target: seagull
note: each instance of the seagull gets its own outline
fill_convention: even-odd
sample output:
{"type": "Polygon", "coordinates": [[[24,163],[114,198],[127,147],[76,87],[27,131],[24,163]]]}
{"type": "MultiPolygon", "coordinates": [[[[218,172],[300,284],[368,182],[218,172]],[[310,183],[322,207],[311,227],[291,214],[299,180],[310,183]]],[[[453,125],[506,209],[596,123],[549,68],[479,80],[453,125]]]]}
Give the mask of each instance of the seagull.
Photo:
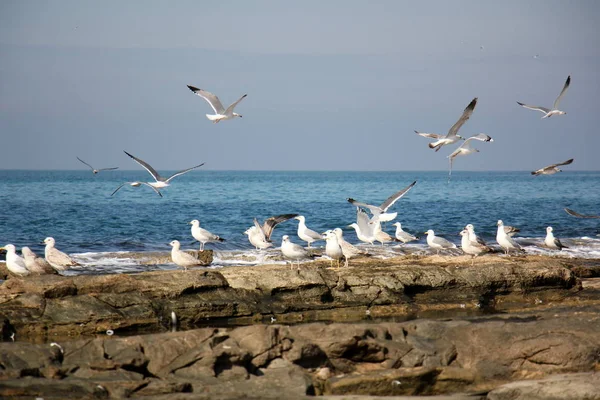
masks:
{"type": "Polygon", "coordinates": [[[502,220],[498,220],[497,225],[498,226],[496,238],[497,243],[505,250],[508,256],[510,250],[523,251],[520,245],[515,242],[513,238],[506,233],[504,225],[502,220]]]}
{"type": "Polygon", "coordinates": [[[293,263],[295,260],[298,264],[298,271],[300,268],[300,260],[305,259],[311,258],[310,253],[302,246],[297,244],[290,241],[288,235],[284,235],[282,238],[281,249],[283,256],[287,259],[291,260],[291,267],[293,270],[293,263]]]}
{"type": "Polygon", "coordinates": [[[542,175],[551,175],[563,171],[557,167],[559,166],[568,165],[572,163],[575,159],[569,159],[569,160],[559,163],[553,164],[531,172],[531,174],[535,176],[542,175]]]}
{"type": "Polygon", "coordinates": [[[574,211],[568,208],[563,209],[570,215],[576,217],[576,218],[595,219],[600,219],[600,216],[594,215],[584,215],[574,211]]]}
{"type": "Polygon", "coordinates": [[[456,248],[457,246],[453,243],[444,238],[435,235],[434,231],[431,229],[423,233],[427,234],[427,244],[433,249],[437,251],[437,255],[439,252],[442,249],[456,248]]]}
{"type": "Polygon", "coordinates": [[[323,238],[322,235],[308,228],[305,223],[305,218],[303,215],[299,215],[293,218],[299,221],[297,232],[298,237],[304,241],[308,242],[308,247],[311,247],[312,242],[324,239],[323,238]]]}
{"type": "Polygon", "coordinates": [[[247,94],[245,94],[236,101],[230,105],[226,110],[220,101],[217,96],[211,93],[193,86],[187,85],[188,88],[197,95],[206,100],[210,105],[214,111],[216,115],[206,114],[206,117],[214,123],[218,123],[222,120],[227,120],[232,119],[235,117],[242,117],[242,115],[234,112],[233,111],[237,104],[247,96],[247,94]]]}
{"type": "Polygon", "coordinates": [[[24,259],[16,253],[16,247],[12,244],[8,244],[3,247],[0,247],[0,250],[4,250],[7,252],[6,257],[6,266],[9,271],[16,275],[21,277],[29,275],[31,272],[26,268],[26,264],[24,259]]]}
{"type": "Polygon", "coordinates": [[[359,255],[366,255],[367,253],[359,249],[344,239],[342,230],[339,228],[335,228],[333,231],[336,236],[337,236],[337,240],[342,250],[345,261],[344,267],[348,267],[349,259],[359,255]]]}
{"type": "Polygon", "coordinates": [[[123,186],[128,184],[133,187],[138,187],[142,185],[145,185],[151,188],[161,197],[163,197],[160,191],[149,183],[145,182],[135,181],[133,182],[126,182],[122,184],[115,189],[111,195],[112,196],[123,187],[123,186]]]}
{"type": "Polygon", "coordinates": [[[184,251],[180,250],[180,242],[176,240],[172,240],[169,244],[172,248],[171,252],[171,256],[173,263],[184,268],[184,271],[187,271],[188,266],[189,267],[201,265],[200,261],[195,257],[188,253],[184,251]]]}
{"type": "Polygon", "coordinates": [[[457,134],[457,133],[464,123],[469,119],[473,112],[477,103],[478,98],[474,98],[465,109],[463,113],[459,119],[450,129],[446,135],[442,135],[431,133],[425,133],[414,131],[421,136],[434,139],[437,140],[429,144],[429,147],[433,149],[437,152],[442,146],[455,143],[456,142],[463,138],[457,134]]]}
{"type": "Polygon", "coordinates": [[[542,112],[544,115],[541,119],[545,118],[550,117],[554,115],[561,115],[566,114],[566,112],[558,110],[558,106],[561,99],[567,90],[570,84],[571,79],[570,74],[566,81],[562,90],[559,95],[554,102],[552,109],[544,108],[546,107],[528,105],[517,101],[519,105],[525,108],[542,112]]]}
{"type": "Polygon", "coordinates": [[[374,235],[374,224],[369,218],[365,211],[357,207],[357,222],[353,223],[348,226],[354,228],[357,236],[359,240],[366,243],[372,244],[376,239],[374,235]]]}
{"type": "Polygon", "coordinates": [[[36,255],[29,247],[22,247],[21,252],[25,261],[26,268],[31,272],[37,274],[55,274],[57,273],[45,259],[36,255]]]}
{"type": "Polygon", "coordinates": [[[385,217],[381,218],[384,214],[388,214],[387,211],[395,202],[404,196],[416,183],[416,180],[414,182],[387,198],[381,205],[377,206],[364,203],[356,201],[352,198],[348,198],[347,201],[357,207],[362,207],[367,209],[375,216],[379,216],[379,221],[384,222],[390,221],[394,219],[397,215],[397,213],[393,213],[389,214],[394,216],[390,220],[385,217]]]}
{"type": "Polygon", "coordinates": [[[465,229],[460,232],[461,238],[461,248],[464,253],[472,256],[472,266],[474,263],[474,258],[480,255],[491,251],[491,248],[485,245],[483,245],[478,242],[470,240],[470,233],[465,229]]]}
{"type": "Polygon", "coordinates": [[[468,235],[468,239],[472,242],[476,243],[483,246],[487,246],[487,245],[483,239],[482,239],[477,235],[476,234],[474,230],[474,226],[471,224],[469,224],[465,226],[465,230],[467,231],[468,235]]]}
{"type": "Polygon", "coordinates": [[[118,169],[118,167],[104,168],[96,169],[94,168],[89,164],[78,157],[76,157],[80,162],[86,165],[91,169],[92,169],[93,174],[96,174],[101,171],[114,170],[118,169]]]}
{"type": "Polygon", "coordinates": [[[419,238],[403,230],[400,222],[397,222],[392,225],[396,226],[396,230],[395,235],[396,239],[404,243],[405,244],[412,241],[416,240],[420,239],[419,238]]]}
{"type": "Polygon", "coordinates": [[[226,240],[212,233],[205,229],[200,227],[200,224],[198,220],[195,219],[188,223],[192,225],[191,233],[194,238],[201,243],[200,251],[204,251],[204,247],[206,243],[211,242],[216,242],[214,241],[222,242],[226,240]]]}
{"type": "Polygon", "coordinates": [[[468,138],[453,152],[448,156],[449,160],[450,167],[449,172],[449,177],[451,176],[452,170],[453,161],[456,157],[460,156],[464,156],[480,151],[470,146],[470,140],[478,140],[484,142],[493,142],[492,138],[486,134],[482,133],[476,135],[475,135],[468,138]]]}
{"type": "MultiPolygon", "coordinates": [[[[324,232],[323,237],[325,238],[326,242],[325,250],[325,254],[332,259],[330,266],[334,265],[332,264],[334,259],[337,263],[338,269],[340,266],[340,259],[344,258],[343,250],[340,244],[339,244],[337,235],[331,230],[327,230],[329,231],[324,232]]],[[[347,260],[344,264],[347,265],[347,260]]]]}
{"type": "Polygon", "coordinates": [[[568,248],[569,247],[563,245],[559,239],[554,237],[553,233],[553,228],[549,225],[546,229],[547,234],[544,241],[545,245],[549,248],[561,250],[564,248],[568,248]]]}
{"type": "Polygon", "coordinates": [[[60,271],[64,271],[68,269],[73,266],[81,265],[71,259],[71,257],[55,248],[55,239],[51,237],[48,237],[42,242],[46,244],[45,249],[45,259],[55,270],[60,271]]]}
{"type": "MultiPolygon", "coordinates": [[[[374,223],[373,230],[373,234],[375,238],[375,240],[380,242],[382,246],[386,243],[389,242],[393,241],[397,241],[399,240],[394,237],[393,237],[386,232],[381,229],[381,224],[378,219],[374,223]]],[[[377,219],[377,217],[373,218],[377,219]]]]}
{"type": "Polygon", "coordinates": [[[150,166],[149,164],[125,151],[125,153],[149,172],[155,180],[155,182],[148,182],[148,184],[157,189],[163,188],[169,186],[171,180],[176,177],[184,174],[192,170],[200,167],[204,165],[204,163],[202,163],[193,167],[177,172],[169,177],[165,178],[161,176],[157,173],[155,169],[150,166]]]}
{"type": "Polygon", "coordinates": [[[274,216],[267,218],[261,227],[256,218],[254,218],[254,225],[248,229],[243,233],[247,235],[250,242],[257,249],[265,249],[274,245],[271,242],[270,237],[274,229],[278,224],[298,216],[298,214],[281,214],[283,215],[274,216]]]}

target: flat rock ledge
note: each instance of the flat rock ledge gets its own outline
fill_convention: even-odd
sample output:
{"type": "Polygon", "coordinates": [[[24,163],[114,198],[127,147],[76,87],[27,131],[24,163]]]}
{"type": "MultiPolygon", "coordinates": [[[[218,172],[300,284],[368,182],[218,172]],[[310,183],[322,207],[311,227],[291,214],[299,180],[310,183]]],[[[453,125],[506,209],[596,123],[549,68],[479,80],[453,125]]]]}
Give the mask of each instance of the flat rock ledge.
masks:
{"type": "Polygon", "coordinates": [[[560,259],[515,258],[481,257],[473,267],[468,257],[433,257],[374,260],[339,269],[324,268],[329,264],[308,264],[297,270],[281,265],[272,265],[179,271],[165,271],[130,274],[66,276],[51,275],[9,279],[0,286],[0,320],[5,337],[16,331],[17,337],[42,341],[71,336],[105,333],[108,329],[120,334],[163,331],[171,328],[173,312],[180,328],[211,326],[245,325],[263,322],[295,323],[317,321],[355,321],[391,317],[408,319],[442,316],[450,310],[476,313],[506,311],[530,306],[534,307],[562,300],[581,289],[581,283],[560,259]]]}

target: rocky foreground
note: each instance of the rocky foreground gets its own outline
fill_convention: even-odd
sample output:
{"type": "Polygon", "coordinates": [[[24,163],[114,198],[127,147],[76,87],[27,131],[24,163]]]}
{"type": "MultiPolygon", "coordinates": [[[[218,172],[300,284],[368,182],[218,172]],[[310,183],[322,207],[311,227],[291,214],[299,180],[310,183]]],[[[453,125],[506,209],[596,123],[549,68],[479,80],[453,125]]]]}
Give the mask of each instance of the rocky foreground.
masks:
{"type": "Polygon", "coordinates": [[[62,277],[46,276],[7,279],[0,287],[0,323],[5,342],[0,343],[0,398],[129,398],[178,399],[299,398],[319,394],[329,398],[372,398],[376,396],[442,395],[454,399],[495,399],[600,398],[600,311],[600,282],[594,261],[544,257],[481,257],[473,267],[468,257],[414,257],[385,260],[366,260],[338,270],[318,263],[304,265],[299,272],[280,265],[118,275],[62,277]],[[174,327],[171,316],[173,311],[178,320],[174,327]]]}

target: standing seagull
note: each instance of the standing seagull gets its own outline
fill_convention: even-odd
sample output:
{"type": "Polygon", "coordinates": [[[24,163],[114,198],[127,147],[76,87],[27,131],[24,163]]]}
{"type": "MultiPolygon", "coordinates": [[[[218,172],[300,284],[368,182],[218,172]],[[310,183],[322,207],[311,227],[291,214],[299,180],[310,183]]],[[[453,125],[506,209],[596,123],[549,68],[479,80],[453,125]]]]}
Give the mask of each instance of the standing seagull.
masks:
{"type": "Polygon", "coordinates": [[[505,250],[508,256],[510,250],[523,251],[520,245],[515,242],[514,239],[507,234],[504,228],[505,228],[502,220],[498,220],[497,225],[497,231],[496,240],[499,245],[505,250]]]}
{"type": "Polygon", "coordinates": [[[397,222],[393,224],[396,228],[395,237],[400,241],[405,244],[412,241],[416,240],[420,239],[419,238],[403,230],[400,222],[397,222]]]}
{"type": "Polygon", "coordinates": [[[453,243],[444,238],[436,236],[435,235],[434,231],[431,229],[423,233],[427,234],[427,243],[432,249],[436,250],[438,255],[441,249],[445,249],[456,248],[457,246],[453,243]]]}
{"type": "Polygon", "coordinates": [[[570,159],[561,163],[553,164],[531,172],[531,174],[535,176],[542,175],[551,175],[563,171],[557,167],[559,166],[568,165],[572,163],[575,159],[570,159]]]}
{"type": "Polygon", "coordinates": [[[466,229],[460,232],[461,237],[462,235],[461,242],[461,247],[464,253],[472,256],[472,266],[474,263],[474,258],[480,255],[492,250],[487,246],[470,240],[470,233],[466,229]]]}
{"type": "Polygon", "coordinates": [[[300,268],[300,260],[311,258],[310,253],[302,246],[297,244],[290,241],[288,235],[284,235],[282,238],[281,250],[284,257],[287,259],[291,260],[291,269],[295,260],[298,264],[298,271],[300,268]]]}
{"type": "Polygon", "coordinates": [[[117,187],[112,193],[111,196],[112,196],[123,187],[123,186],[128,184],[133,187],[138,187],[142,185],[145,185],[151,188],[161,197],[163,197],[160,191],[149,183],[145,182],[135,181],[133,182],[126,182],[117,187]]]}
{"type": "Polygon", "coordinates": [[[457,133],[464,123],[469,119],[473,112],[477,103],[478,98],[474,98],[465,109],[463,113],[459,119],[450,129],[447,135],[443,135],[431,133],[425,133],[414,131],[421,136],[429,138],[436,139],[436,141],[429,143],[429,147],[433,149],[437,152],[442,146],[455,143],[456,142],[463,138],[457,134],[457,133]]]}
{"type": "Polygon", "coordinates": [[[46,244],[45,249],[45,258],[48,263],[56,270],[60,272],[69,269],[69,267],[81,265],[71,259],[71,257],[55,248],[55,239],[51,237],[48,237],[42,242],[46,244]]]}
{"type": "Polygon", "coordinates": [[[397,213],[388,214],[387,210],[397,201],[405,195],[416,183],[416,180],[414,182],[387,198],[381,205],[377,206],[364,203],[356,201],[352,198],[348,198],[347,201],[357,207],[362,207],[368,209],[374,216],[378,216],[378,221],[385,222],[393,220],[397,215],[397,213]],[[387,213],[390,218],[382,217],[387,213]]]}
{"type": "Polygon", "coordinates": [[[79,161],[87,166],[91,169],[92,169],[93,174],[96,174],[101,171],[114,170],[118,169],[118,167],[104,168],[96,169],[94,168],[89,164],[78,157],[76,157],[79,161]]]}
{"type": "MultiPolygon", "coordinates": [[[[476,234],[474,230],[474,226],[471,224],[469,224],[465,226],[466,233],[467,232],[468,233],[468,237],[469,241],[476,243],[482,246],[487,246],[487,245],[483,239],[476,234]]],[[[462,231],[460,234],[462,235],[462,231]]],[[[505,231],[506,233],[506,228],[505,231]]]]}
{"type": "Polygon", "coordinates": [[[31,272],[37,274],[55,274],[57,273],[45,259],[36,255],[29,247],[22,247],[21,251],[27,268],[31,272]]]}
{"type": "Polygon", "coordinates": [[[176,240],[172,240],[169,244],[172,248],[171,252],[171,256],[173,263],[184,268],[184,271],[187,271],[188,266],[189,267],[201,265],[200,261],[195,257],[188,253],[184,251],[180,250],[180,242],[176,240]]]}
{"type": "Polygon", "coordinates": [[[299,221],[297,233],[300,239],[307,242],[310,249],[312,242],[320,240],[323,240],[323,236],[308,228],[305,223],[305,217],[301,215],[297,215],[299,216],[293,217],[299,221]]]}
{"type": "Polygon", "coordinates": [[[222,120],[227,120],[232,119],[235,117],[242,117],[242,115],[234,112],[233,111],[237,104],[247,96],[247,94],[245,94],[236,101],[230,105],[226,110],[220,101],[217,96],[211,93],[193,86],[187,85],[188,88],[197,95],[206,100],[214,110],[215,114],[216,115],[206,114],[206,117],[214,123],[218,123],[222,120]]]}
{"type": "MultiPolygon", "coordinates": [[[[327,230],[323,235],[326,241],[325,254],[331,258],[332,260],[330,265],[332,266],[334,259],[336,262],[339,269],[340,266],[340,259],[344,258],[343,250],[339,242],[338,243],[338,238],[335,232],[331,230],[327,230]]],[[[344,264],[347,265],[347,260],[344,264]]]]}
{"type": "Polygon", "coordinates": [[[517,101],[519,105],[525,108],[542,112],[544,115],[541,119],[545,118],[550,117],[554,115],[561,115],[566,114],[566,112],[558,110],[558,106],[561,99],[567,90],[570,84],[571,79],[570,74],[566,81],[562,90],[559,95],[556,99],[553,105],[552,109],[544,108],[546,107],[528,105],[517,101]]]}
{"type": "Polygon", "coordinates": [[[453,160],[459,156],[464,156],[480,151],[470,146],[470,140],[477,140],[485,142],[493,142],[492,138],[486,134],[480,132],[480,134],[472,136],[465,140],[464,143],[448,156],[450,165],[449,172],[449,180],[451,175],[452,171],[453,160]]]}
{"type": "Polygon", "coordinates": [[[261,226],[256,218],[254,218],[254,225],[248,229],[243,233],[247,235],[250,242],[257,249],[265,249],[273,245],[270,239],[272,233],[274,229],[278,224],[293,218],[299,214],[281,214],[283,215],[273,216],[266,219],[262,226],[261,226]]]}
{"type": "Polygon", "coordinates": [[[6,259],[6,266],[9,271],[18,276],[26,276],[30,274],[30,271],[26,268],[26,264],[24,259],[16,253],[16,247],[12,244],[8,244],[3,247],[0,247],[0,250],[4,250],[7,252],[6,259]]]}
{"type": "Polygon", "coordinates": [[[204,163],[198,165],[178,172],[174,174],[167,178],[162,177],[159,173],[147,163],[125,151],[125,153],[149,172],[155,180],[155,182],[148,182],[148,184],[157,189],[163,188],[169,186],[171,180],[176,177],[184,174],[192,170],[200,167],[204,165],[204,163]]]}
{"type": "Polygon", "coordinates": [[[217,242],[215,241],[222,242],[226,240],[219,236],[212,233],[205,229],[200,227],[200,222],[196,219],[189,222],[192,226],[191,233],[194,238],[201,243],[200,251],[204,251],[204,247],[206,243],[211,242],[217,242]]]}
{"type": "Polygon", "coordinates": [[[561,250],[564,248],[569,248],[566,246],[564,246],[558,238],[554,237],[553,233],[553,228],[549,225],[546,229],[547,234],[544,241],[545,245],[549,248],[561,250]]]}
{"type": "Polygon", "coordinates": [[[342,230],[339,228],[335,228],[333,231],[337,238],[338,243],[341,247],[345,262],[344,266],[347,267],[349,262],[349,259],[359,255],[367,255],[367,253],[359,249],[344,239],[342,230]]]}

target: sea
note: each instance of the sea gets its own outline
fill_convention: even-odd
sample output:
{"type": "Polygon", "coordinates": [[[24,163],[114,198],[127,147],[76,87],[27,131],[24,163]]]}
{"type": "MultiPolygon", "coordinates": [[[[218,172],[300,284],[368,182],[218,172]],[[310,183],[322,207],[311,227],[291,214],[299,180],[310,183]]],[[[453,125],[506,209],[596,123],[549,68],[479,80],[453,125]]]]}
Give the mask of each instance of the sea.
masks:
{"type": "MultiPolygon", "coordinates": [[[[600,219],[581,219],[572,217],[564,211],[565,206],[583,214],[600,214],[600,172],[566,171],[550,176],[532,176],[528,171],[504,172],[453,172],[450,182],[446,171],[421,172],[283,171],[194,171],[174,179],[160,197],[150,188],[125,186],[115,194],[110,195],[122,182],[147,181],[150,176],[143,170],[129,171],[121,170],[100,172],[97,176],[86,170],[63,171],[0,170],[0,245],[28,246],[40,256],[44,253],[43,240],[50,235],[55,238],[57,248],[71,255],[80,265],[67,274],[125,273],[159,269],[178,269],[169,262],[147,265],[139,255],[148,252],[170,252],[169,241],[180,240],[183,249],[198,249],[199,244],[192,239],[189,222],[198,218],[202,227],[225,238],[225,242],[207,244],[206,248],[214,250],[213,267],[283,263],[278,249],[283,235],[289,235],[293,242],[305,245],[296,235],[298,221],[293,219],[279,224],[272,234],[273,248],[266,251],[255,250],[243,232],[252,225],[255,217],[261,222],[273,215],[292,213],[305,215],[307,227],[319,232],[338,227],[343,228],[345,239],[356,244],[360,243],[349,224],[356,221],[356,208],[346,201],[350,197],[365,203],[379,205],[390,195],[416,181],[416,185],[388,211],[398,213],[397,219],[405,230],[422,238],[409,244],[360,245],[382,258],[406,254],[431,254],[423,233],[428,229],[460,245],[459,233],[469,222],[489,244],[494,245],[497,219],[520,229],[517,240],[529,254],[554,254],[563,257],[600,258],[600,219]],[[569,248],[558,252],[542,247],[547,226],[553,226],[555,235],[569,248]]],[[[383,229],[393,235],[395,227],[388,221],[383,229]]],[[[323,249],[325,242],[315,242],[316,250],[323,249]]]]}

